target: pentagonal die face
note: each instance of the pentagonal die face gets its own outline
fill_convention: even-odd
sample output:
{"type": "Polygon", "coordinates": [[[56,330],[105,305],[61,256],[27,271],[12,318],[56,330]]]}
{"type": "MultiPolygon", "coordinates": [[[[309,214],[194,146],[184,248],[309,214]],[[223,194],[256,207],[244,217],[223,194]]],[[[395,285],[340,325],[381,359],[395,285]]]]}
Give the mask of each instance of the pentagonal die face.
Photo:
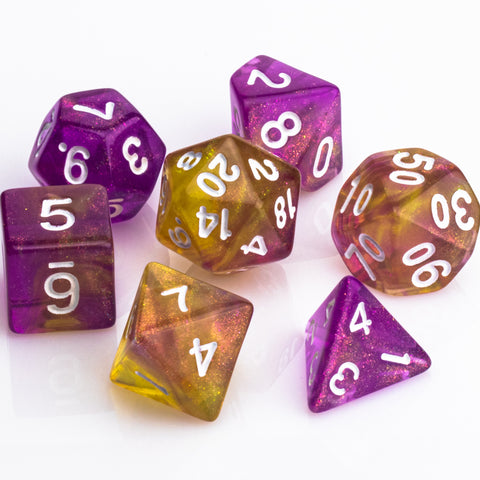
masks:
{"type": "Polygon", "coordinates": [[[213,272],[228,272],[282,259],[290,254],[293,244],[300,180],[299,171],[271,154],[234,135],[227,135],[168,154],[165,161],[156,233],[160,242],[204,268],[213,272]]]}
{"type": "Polygon", "coordinates": [[[156,183],[165,155],[165,147],[162,141],[138,111],[119,93],[112,89],[100,89],[70,94],[61,98],[47,115],[41,127],[29,160],[29,167],[34,175],[41,184],[48,185],[95,183],[103,185],[107,190],[112,221],[126,220],[134,216],[148,199],[156,183]]]}
{"type": "Polygon", "coordinates": [[[338,174],[342,167],[341,124],[340,91],[335,85],[303,72],[283,63],[266,56],[257,56],[234,73],[231,78],[232,130],[237,134],[268,150],[299,169],[302,177],[302,187],[308,191],[316,190],[338,174]]]}
{"type": "Polygon", "coordinates": [[[474,248],[478,232],[480,210],[477,198],[461,171],[449,161],[426,150],[412,148],[378,153],[369,157],[361,164],[344,184],[337,200],[332,225],[332,235],[338,250],[350,271],[362,282],[390,294],[405,295],[435,291],[445,286],[453,279],[469,258],[474,248]]]}

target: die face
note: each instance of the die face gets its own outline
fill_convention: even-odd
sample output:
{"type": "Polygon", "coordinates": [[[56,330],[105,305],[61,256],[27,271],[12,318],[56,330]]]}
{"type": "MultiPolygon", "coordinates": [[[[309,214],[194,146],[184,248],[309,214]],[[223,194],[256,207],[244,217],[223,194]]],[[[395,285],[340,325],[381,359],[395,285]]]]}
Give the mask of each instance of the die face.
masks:
{"type": "Polygon", "coordinates": [[[112,203],[111,213],[113,222],[126,220],[134,216],[149,197],[156,183],[165,155],[165,147],[162,141],[138,111],[119,93],[112,89],[100,89],[66,95],[59,100],[42,124],[29,160],[29,168],[40,183],[44,185],[97,183],[104,186],[112,203]]]}
{"type": "Polygon", "coordinates": [[[477,237],[480,208],[474,193],[461,171],[451,162],[423,149],[404,149],[375,154],[364,161],[344,184],[337,200],[332,225],[332,235],[337,248],[350,271],[362,282],[390,294],[407,295],[435,291],[447,285],[461,269],[473,252],[477,237]]]}
{"type": "Polygon", "coordinates": [[[35,333],[52,331],[103,328],[113,325],[115,317],[113,258],[113,247],[106,190],[98,185],[80,185],[24,188],[8,190],[2,193],[1,202],[4,239],[4,260],[7,288],[7,302],[10,328],[17,333],[35,333]]]}
{"type": "Polygon", "coordinates": [[[311,191],[316,190],[338,174],[342,167],[341,130],[341,110],[339,89],[332,84],[265,56],[259,56],[250,61],[234,73],[231,79],[232,126],[233,132],[272,152],[299,169],[302,176],[302,188],[311,191]]]}
{"type": "Polygon", "coordinates": [[[290,253],[293,245],[300,179],[298,170],[265,151],[233,135],[226,135],[170,154],[166,157],[157,221],[157,237],[160,242],[204,268],[217,273],[238,270],[284,258],[290,253]]]}
{"type": "Polygon", "coordinates": [[[111,378],[113,382],[202,419],[212,421],[218,416],[253,310],[251,303],[240,297],[189,277],[162,265],[152,263],[147,265],[111,372],[111,378]]]}
{"type": "Polygon", "coordinates": [[[353,277],[345,277],[332,292],[308,322],[306,333],[306,362],[308,406],[314,412],[325,411],[421,373],[430,367],[431,361],[427,354],[360,282],[353,277]]]}

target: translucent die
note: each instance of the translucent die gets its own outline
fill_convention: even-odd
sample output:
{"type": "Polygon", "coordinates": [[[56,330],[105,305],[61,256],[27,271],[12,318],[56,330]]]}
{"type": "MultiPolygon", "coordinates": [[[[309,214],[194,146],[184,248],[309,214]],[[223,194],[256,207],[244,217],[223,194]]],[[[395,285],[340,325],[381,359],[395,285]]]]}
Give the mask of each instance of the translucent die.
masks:
{"type": "Polygon", "coordinates": [[[212,421],[219,415],[235,364],[253,313],[253,306],[248,300],[188,276],[157,263],[151,263],[146,266],[111,372],[111,380],[118,385],[151,398],[203,420],[212,421]]]}
{"type": "Polygon", "coordinates": [[[107,190],[110,204],[110,212],[113,223],[131,218],[140,210],[149,197],[156,183],[165,155],[165,147],[162,141],[140,113],[118,92],[112,89],[99,89],[69,94],[62,97],[47,115],[37,136],[29,161],[29,168],[42,185],[50,185],[96,183],[103,185],[107,190]]]}
{"type": "Polygon", "coordinates": [[[311,191],[318,189],[339,173],[342,167],[341,114],[339,89],[334,85],[266,56],[258,56],[244,65],[231,76],[232,132],[237,134],[268,150],[298,168],[301,173],[303,189],[311,191]]]}
{"type": "Polygon", "coordinates": [[[435,291],[445,286],[453,279],[470,257],[473,251],[478,233],[480,208],[476,196],[461,171],[451,162],[424,149],[403,149],[378,153],[367,158],[353,173],[343,186],[336,203],[332,226],[332,234],[334,242],[349,270],[362,282],[390,294],[407,295],[435,291]]]}
{"type": "Polygon", "coordinates": [[[307,324],[305,341],[306,357],[307,394],[309,408],[316,413],[328,410],[383,388],[410,378],[427,370],[431,364],[430,358],[418,344],[400,325],[369,291],[353,276],[343,278],[314,314],[307,324]]]}
{"type": "Polygon", "coordinates": [[[104,328],[113,325],[115,321],[115,312],[113,244],[107,195],[104,187],[97,185],[69,185],[65,186],[38,187],[14,189],[3,192],[1,198],[4,241],[4,261],[7,289],[7,305],[10,329],[17,333],[27,333],[104,328]]]}
{"type": "Polygon", "coordinates": [[[282,259],[289,255],[293,245],[300,181],[298,170],[266,151],[234,135],[226,135],[168,154],[165,160],[156,231],[157,238],[163,244],[207,270],[218,273],[224,273],[282,259]]]}

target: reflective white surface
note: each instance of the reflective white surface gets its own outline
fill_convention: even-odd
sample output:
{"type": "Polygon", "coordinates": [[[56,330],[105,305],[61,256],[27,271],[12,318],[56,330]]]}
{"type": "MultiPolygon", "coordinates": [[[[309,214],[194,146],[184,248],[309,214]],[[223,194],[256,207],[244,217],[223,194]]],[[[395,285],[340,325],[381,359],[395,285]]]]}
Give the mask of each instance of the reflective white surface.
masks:
{"type": "Polygon", "coordinates": [[[478,280],[480,261],[477,248],[469,262],[447,288],[436,293],[406,298],[373,293],[432,357],[432,369],[417,377],[323,414],[313,414],[307,409],[303,336],[308,319],[347,271],[330,238],[330,222],[336,197],[345,179],[364,158],[373,153],[396,148],[422,147],[453,161],[462,169],[478,197],[480,193],[479,141],[480,75],[477,63],[480,38],[476,1],[405,1],[398,4],[376,1],[261,2],[246,0],[236,5],[217,1],[187,2],[84,2],[75,4],[46,0],[42,2],[10,2],[0,8],[0,133],[0,189],[37,185],[27,168],[29,154],[44,116],[62,94],[93,88],[112,87],[120,91],[143,113],[171,151],[230,131],[229,77],[239,66],[258,54],[266,54],[339,85],[342,95],[344,169],[338,177],[318,192],[302,193],[298,210],[296,243],[292,255],[284,261],[229,276],[213,276],[170,252],[157,242],[154,234],[158,187],[141,213],[131,221],[114,226],[118,320],[113,328],[101,331],[21,336],[9,332],[2,298],[0,328],[0,466],[13,478],[96,478],[103,474],[120,478],[193,478],[303,477],[392,479],[453,477],[470,478],[476,473],[480,419],[478,280]],[[109,380],[109,370],[145,263],[157,261],[251,299],[255,310],[220,417],[208,424],[115,386],[109,380]]]}

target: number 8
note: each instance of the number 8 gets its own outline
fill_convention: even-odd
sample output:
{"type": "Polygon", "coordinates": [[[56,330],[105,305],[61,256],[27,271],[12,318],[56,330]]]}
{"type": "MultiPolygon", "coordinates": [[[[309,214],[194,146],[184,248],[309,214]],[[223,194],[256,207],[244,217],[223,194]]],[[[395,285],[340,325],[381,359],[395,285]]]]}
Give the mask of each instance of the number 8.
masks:
{"type": "Polygon", "coordinates": [[[301,131],[302,123],[300,117],[294,112],[287,111],[281,114],[278,119],[266,122],[261,129],[261,136],[262,140],[266,146],[275,149],[281,148],[285,146],[288,140],[288,138],[296,135],[301,131]],[[269,131],[275,128],[282,134],[278,140],[272,140],[269,135],[269,131]],[[287,120],[293,121],[293,126],[291,128],[287,128],[285,124],[287,120]]]}

